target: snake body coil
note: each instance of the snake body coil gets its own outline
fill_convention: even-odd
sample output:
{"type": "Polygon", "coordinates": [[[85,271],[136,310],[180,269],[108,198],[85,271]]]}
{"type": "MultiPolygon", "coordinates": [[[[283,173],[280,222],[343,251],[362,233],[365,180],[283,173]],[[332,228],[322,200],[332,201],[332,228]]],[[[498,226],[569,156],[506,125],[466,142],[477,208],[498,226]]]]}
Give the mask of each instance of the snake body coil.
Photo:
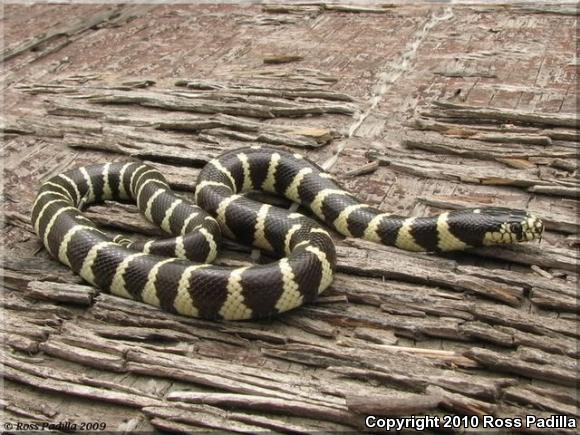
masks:
{"type": "Polygon", "coordinates": [[[249,199],[243,193],[254,189],[281,195],[308,208],[320,219],[343,235],[362,238],[412,251],[448,251],[501,243],[512,243],[540,238],[543,230],[542,221],[525,211],[497,208],[472,209],[449,212],[433,217],[404,217],[389,215],[358,201],[315,164],[297,154],[258,147],[251,147],[228,152],[207,164],[200,174],[195,193],[197,205],[175,196],[162,175],[150,166],[139,163],[114,163],[78,168],[56,176],[42,184],[33,207],[32,220],[35,230],[49,252],[93,285],[120,296],[137,300],[183,315],[213,319],[235,320],[268,317],[311,301],[332,283],[336,260],[335,248],[331,236],[312,219],[249,199]],[[82,215],[79,208],[104,200],[134,200],[146,218],[176,237],[140,242],[108,236],[82,215]],[[281,259],[272,263],[232,269],[208,264],[216,257],[222,234],[241,242],[271,253],[281,259]]]}

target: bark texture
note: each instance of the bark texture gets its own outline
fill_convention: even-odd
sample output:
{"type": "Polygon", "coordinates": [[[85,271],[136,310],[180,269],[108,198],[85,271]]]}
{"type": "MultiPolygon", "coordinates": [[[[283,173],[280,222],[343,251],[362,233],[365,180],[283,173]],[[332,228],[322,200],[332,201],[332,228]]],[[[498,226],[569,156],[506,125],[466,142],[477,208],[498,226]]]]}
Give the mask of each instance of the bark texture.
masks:
{"type": "MultiPolygon", "coordinates": [[[[568,5],[411,5],[397,2],[363,5],[329,3],[244,5],[5,5],[5,68],[0,77],[5,99],[2,123],[4,176],[2,234],[4,244],[2,350],[4,388],[2,422],[104,422],[110,431],[174,431],[295,432],[364,430],[364,416],[455,415],[512,417],[522,415],[579,417],[577,392],[578,334],[578,193],[577,66],[574,43],[577,10],[568,5]],[[363,241],[337,238],[339,271],[332,288],[317,302],[267,322],[219,323],[184,318],[98,292],[46,255],[30,226],[29,212],[39,182],[68,168],[89,163],[141,159],[159,168],[183,197],[191,196],[198,172],[208,160],[227,150],[256,143],[295,149],[324,166],[361,199],[392,213],[420,216],[463,207],[506,206],[529,209],[546,219],[547,232],[542,243],[503,249],[490,248],[443,256],[409,253],[363,241]]],[[[87,216],[111,230],[136,237],[162,234],[142,219],[133,205],[108,204],[88,209],[87,216]]],[[[248,264],[260,256],[230,241],[217,262],[224,265],[248,264]]]]}

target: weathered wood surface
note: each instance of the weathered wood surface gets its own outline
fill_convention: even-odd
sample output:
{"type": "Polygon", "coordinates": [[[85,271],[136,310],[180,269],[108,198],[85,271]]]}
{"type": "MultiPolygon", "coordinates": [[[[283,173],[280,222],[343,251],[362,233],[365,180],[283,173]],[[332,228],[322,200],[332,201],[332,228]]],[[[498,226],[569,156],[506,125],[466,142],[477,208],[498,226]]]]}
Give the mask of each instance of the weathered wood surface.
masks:
{"type": "MultiPolygon", "coordinates": [[[[577,10],[570,5],[453,5],[305,4],[144,6],[6,5],[3,87],[5,110],[2,122],[3,199],[3,377],[2,421],[55,423],[101,421],[112,431],[188,431],[213,429],[240,432],[303,432],[363,429],[364,415],[563,415],[577,419],[578,307],[578,194],[577,63],[573,46],[577,10]],[[404,252],[362,241],[338,238],[339,273],[331,289],[316,303],[266,322],[216,323],[184,318],[98,292],[47,256],[31,229],[28,214],[39,181],[75,165],[108,160],[143,159],[165,171],[172,187],[190,196],[200,167],[217,154],[250,143],[296,148],[329,169],[348,189],[390,213],[422,215],[464,207],[503,205],[530,209],[546,218],[547,232],[542,243],[508,249],[479,249],[469,253],[439,257],[404,252]]],[[[139,216],[134,206],[110,205],[91,208],[86,214],[110,230],[139,236],[161,234],[139,216]]],[[[247,264],[254,258],[248,248],[229,242],[218,262],[225,265],[247,264]]]]}

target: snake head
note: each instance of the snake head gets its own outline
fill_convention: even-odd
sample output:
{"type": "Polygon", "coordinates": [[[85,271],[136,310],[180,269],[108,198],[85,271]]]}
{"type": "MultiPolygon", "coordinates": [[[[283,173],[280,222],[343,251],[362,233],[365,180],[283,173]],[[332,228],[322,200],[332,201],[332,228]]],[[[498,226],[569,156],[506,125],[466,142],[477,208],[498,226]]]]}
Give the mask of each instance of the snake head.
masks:
{"type": "Polygon", "coordinates": [[[537,240],[541,240],[544,229],[544,225],[541,219],[534,215],[526,211],[503,208],[486,208],[473,210],[474,214],[478,214],[485,215],[487,229],[483,235],[482,244],[486,246],[500,244],[507,244],[537,240]]]}

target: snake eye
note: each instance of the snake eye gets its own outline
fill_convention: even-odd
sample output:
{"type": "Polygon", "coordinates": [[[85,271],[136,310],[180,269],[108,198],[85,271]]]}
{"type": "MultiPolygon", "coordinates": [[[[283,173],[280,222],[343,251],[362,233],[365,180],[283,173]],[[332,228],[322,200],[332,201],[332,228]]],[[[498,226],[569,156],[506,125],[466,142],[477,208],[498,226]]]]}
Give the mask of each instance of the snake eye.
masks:
{"type": "Polygon", "coordinates": [[[522,225],[519,223],[513,223],[515,224],[511,224],[510,228],[511,232],[515,233],[516,234],[521,234],[523,231],[522,225]]]}

